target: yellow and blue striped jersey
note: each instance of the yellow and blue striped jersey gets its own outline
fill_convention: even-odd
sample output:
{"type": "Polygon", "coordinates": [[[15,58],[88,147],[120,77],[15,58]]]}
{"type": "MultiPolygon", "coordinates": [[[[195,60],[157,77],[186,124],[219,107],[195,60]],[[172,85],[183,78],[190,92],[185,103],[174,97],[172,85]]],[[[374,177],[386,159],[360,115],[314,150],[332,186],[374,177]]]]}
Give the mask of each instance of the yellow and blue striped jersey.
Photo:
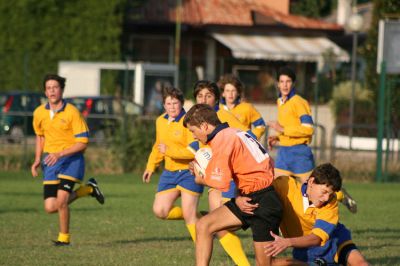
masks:
{"type": "Polygon", "coordinates": [[[266,124],[261,115],[255,108],[252,104],[245,102],[239,102],[230,110],[226,104],[223,98],[220,105],[220,109],[224,109],[232,113],[240,122],[243,125],[252,131],[252,133],[257,137],[258,141],[265,132],[266,128],[266,124]]]}
{"type": "Polygon", "coordinates": [[[311,115],[311,111],[308,102],[300,96],[296,94],[293,88],[286,101],[283,101],[281,97],[277,99],[278,111],[278,121],[280,125],[284,127],[284,132],[279,135],[280,146],[292,146],[300,144],[309,144],[312,139],[312,135],[314,131],[313,126],[313,121],[311,115]]]}
{"type": "Polygon", "coordinates": [[[154,172],[155,168],[164,160],[166,170],[173,171],[188,169],[189,162],[193,160],[194,156],[192,152],[187,149],[188,145],[194,141],[193,135],[188,129],[183,126],[185,111],[182,109],[181,113],[174,119],[172,121],[166,113],[159,116],[156,120],[156,139],[147,162],[146,170],[154,172]],[[158,151],[158,145],[162,143],[167,146],[165,155],[158,151]]]}
{"type": "Polygon", "coordinates": [[[337,226],[339,220],[338,205],[335,193],[332,199],[322,207],[317,208],[310,204],[306,193],[307,187],[306,183],[302,184],[293,177],[285,176],[281,176],[274,180],[273,185],[281,200],[283,205],[283,218],[280,227],[282,233],[284,237],[297,237],[314,234],[321,238],[321,246],[323,246],[330,237],[337,226]]]}
{"type": "Polygon", "coordinates": [[[77,108],[71,104],[64,101],[61,109],[56,111],[53,117],[50,116],[52,111],[48,103],[42,105],[36,108],[33,114],[33,127],[36,135],[40,136],[44,136],[45,139],[43,152],[48,153],[56,153],[71,147],[77,142],[88,143],[89,131],[86,122],[77,108]]]}

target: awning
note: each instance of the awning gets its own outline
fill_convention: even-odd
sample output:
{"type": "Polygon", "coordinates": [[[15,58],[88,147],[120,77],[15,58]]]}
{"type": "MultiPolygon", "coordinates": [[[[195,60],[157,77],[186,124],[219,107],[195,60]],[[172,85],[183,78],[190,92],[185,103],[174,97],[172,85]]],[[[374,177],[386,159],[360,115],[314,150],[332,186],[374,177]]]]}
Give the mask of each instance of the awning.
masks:
{"type": "Polygon", "coordinates": [[[260,59],[276,61],[316,62],[323,62],[323,54],[331,50],[336,56],[336,61],[349,62],[349,56],[347,52],[342,49],[337,45],[328,39],[323,37],[298,37],[282,36],[260,35],[228,34],[216,33],[212,33],[212,36],[221,43],[231,49],[233,56],[240,59],[260,59]]]}

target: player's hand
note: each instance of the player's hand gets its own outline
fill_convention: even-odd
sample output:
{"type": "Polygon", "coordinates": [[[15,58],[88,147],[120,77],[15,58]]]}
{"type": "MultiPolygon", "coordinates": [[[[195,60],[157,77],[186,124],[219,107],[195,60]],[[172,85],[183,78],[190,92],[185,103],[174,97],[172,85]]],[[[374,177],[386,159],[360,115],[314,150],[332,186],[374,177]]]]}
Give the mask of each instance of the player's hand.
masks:
{"type": "Polygon", "coordinates": [[[148,171],[146,170],[143,175],[142,178],[143,182],[145,183],[149,183],[151,179],[152,173],[154,172],[148,171]]]}
{"type": "Polygon", "coordinates": [[[271,231],[270,232],[271,236],[274,237],[274,241],[270,242],[266,242],[268,243],[264,246],[264,253],[268,256],[276,256],[285,250],[289,247],[290,247],[290,243],[288,239],[281,237],[275,234],[271,231]]]}
{"type": "Polygon", "coordinates": [[[163,154],[167,153],[166,152],[167,147],[166,144],[161,143],[159,144],[158,145],[158,151],[163,154]]]}
{"type": "Polygon", "coordinates": [[[194,170],[195,169],[194,166],[194,161],[191,161],[188,165],[189,168],[188,168],[191,174],[194,175],[195,175],[194,170]]]}
{"type": "Polygon", "coordinates": [[[31,173],[33,177],[37,177],[38,176],[38,172],[37,169],[40,165],[40,160],[38,161],[34,160],[36,161],[32,164],[31,169],[31,173]]]}
{"type": "Polygon", "coordinates": [[[280,125],[278,121],[268,121],[267,124],[269,127],[280,133],[283,133],[284,131],[284,127],[283,129],[282,125],[280,125]]]}
{"type": "Polygon", "coordinates": [[[273,149],[273,147],[279,140],[278,136],[269,136],[267,141],[268,145],[268,149],[271,150],[273,149]]]}
{"type": "Polygon", "coordinates": [[[249,214],[254,214],[254,210],[259,207],[259,205],[258,203],[254,204],[250,203],[251,199],[252,198],[242,196],[238,196],[235,198],[235,202],[236,204],[242,212],[249,214]]]}
{"type": "Polygon", "coordinates": [[[52,153],[48,154],[44,160],[44,163],[48,166],[52,166],[56,164],[60,157],[61,157],[59,153],[52,153]]]}

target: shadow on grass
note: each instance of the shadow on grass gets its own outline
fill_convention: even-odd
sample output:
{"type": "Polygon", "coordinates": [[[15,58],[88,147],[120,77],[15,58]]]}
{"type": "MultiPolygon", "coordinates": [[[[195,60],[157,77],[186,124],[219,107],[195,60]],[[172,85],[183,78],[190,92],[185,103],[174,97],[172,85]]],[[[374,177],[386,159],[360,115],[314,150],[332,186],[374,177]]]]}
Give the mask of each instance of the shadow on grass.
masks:
{"type": "Polygon", "coordinates": [[[0,209],[0,216],[1,214],[16,213],[38,213],[39,211],[39,209],[25,208],[21,208],[19,209],[7,209],[9,210],[0,209]]]}
{"type": "Polygon", "coordinates": [[[400,256],[394,256],[396,257],[392,257],[378,258],[368,259],[368,262],[372,265],[399,265],[400,261],[400,256]]]}
{"type": "MultiPolygon", "coordinates": [[[[130,244],[144,243],[153,242],[158,242],[162,241],[169,242],[175,242],[191,240],[190,237],[149,237],[151,238],[146,238],[127,240],[119,240],[112,242],[112,244],[123,244],[121,245],[130,244]]],[[[111,242],[110,244],[106,244],[111,246],[111,242]]]]}
{"type": "Polygon", "coordinates": [[[17,197],[26,196],[36,196],[34,197],[38,196],[38,197],[42,196],[42,193],[40,192],[29,192],[13,191],[7,191],[5,192],[1,192],[2,196],[19,196],[17,197]]]}

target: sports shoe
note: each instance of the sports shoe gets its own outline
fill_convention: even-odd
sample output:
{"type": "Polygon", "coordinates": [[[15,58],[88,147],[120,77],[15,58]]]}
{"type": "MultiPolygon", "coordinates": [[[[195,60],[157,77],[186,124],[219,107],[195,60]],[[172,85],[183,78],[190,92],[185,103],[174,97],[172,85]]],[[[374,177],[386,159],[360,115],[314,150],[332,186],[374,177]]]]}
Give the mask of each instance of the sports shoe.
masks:
{"type": "Polygon", "coordinates": [[[357,211],[357,204],[356,202],[344,188],[342,188],[341,191],[342,191],[344,196],[341,202],[342,204],[346,206],[351,213],[356,213],[357,211]]]}
{"type": "Polygon", "coordinates": [[[93,189],[91,196],[96,198],[96,199],[100,204],[104,204],[105,200],[103,193],[102,193],[97,184],[97,182],[94,178],[90,178],[87,182],[87,185],[91,186],[93,189]]]}
{"type": "Polygon", "coordinates": [[[68,242],[64,242],[56,240],[58,241],[55,241],[54,240],[52,241],[54,246],[68,246],[71,244],[68,242]]]}

